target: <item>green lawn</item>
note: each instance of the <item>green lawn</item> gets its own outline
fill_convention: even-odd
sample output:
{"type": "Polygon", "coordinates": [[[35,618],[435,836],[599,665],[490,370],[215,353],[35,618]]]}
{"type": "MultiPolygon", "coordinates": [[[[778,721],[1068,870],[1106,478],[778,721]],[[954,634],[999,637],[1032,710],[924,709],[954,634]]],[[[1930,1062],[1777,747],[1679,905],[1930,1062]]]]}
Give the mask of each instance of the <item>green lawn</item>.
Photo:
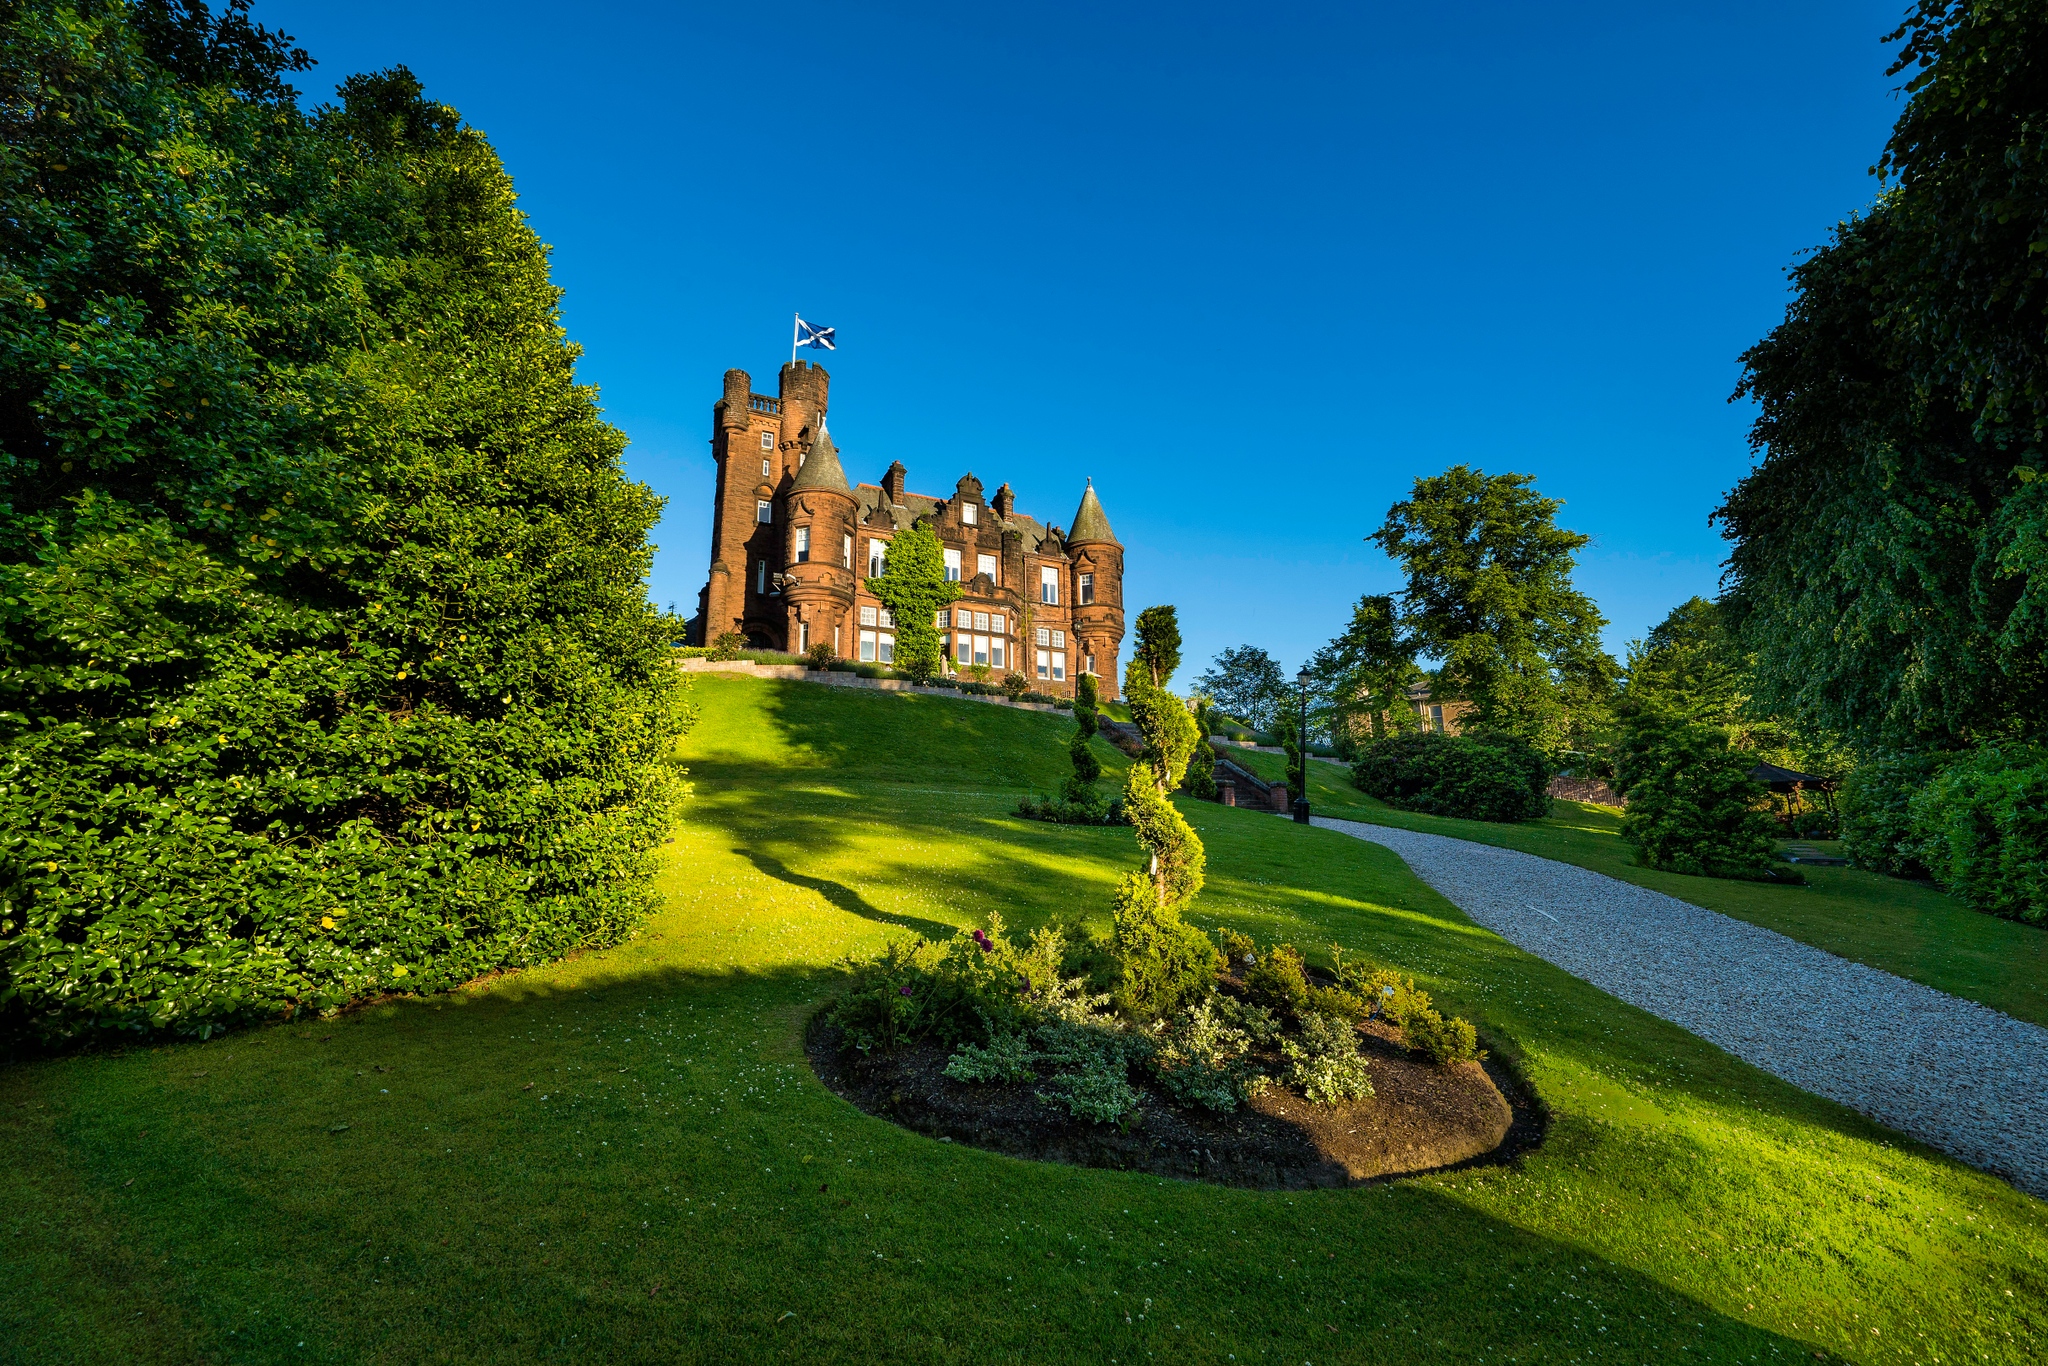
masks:
{"type": "MultiPolygon", "coordinates": [[[[1806,867],[1810,885],[1802,888],[1686,876],[1636,867],[1619,835],[1620,814],[1612,808],[1577,802],[1554,801],[1551,818],[1515,825],[1451,819],[1400,811],[1355,790],[1346,768],[1311,762],[1309,794],[1314,813],[1474,840],[1576,864],[1773,930],[1832,953],[1880,968],[2035,1023],[2048,1025],[2048,931],[1972,911],[1935,888],[1849,868],[1806,867]]],[[[1285,773],[1282,755],[1240,751],[1230,756],[1265,778],[1277,780],[1285,773]]]]}
{"type": "Polygon", "coordinates": [[[834,961],[907,930],[946,932],[1000,910],[1014,926],[1102,913],[1113,878],[1136,857],[1130,832],[1024,823],[1006,814],[1020,788],[1049,789],[1065,771],[1069,719],[944,699],[707,675],[696,680],[704,719],[688,748],[699,794],[669,853],[665,909],[629,945],[439,998],[388,1002],[327,1024],[255,1030],[215,1041],[13,1065],[1,1073],[0,1360],[30,1362],[700,1361],[1465,1362],[2034,1362],[2048,1351],[2048,1207],[1769,1077],[1479,930],[1377,846],[1248,812],[1189,803],[1211,858],[1197,919],[1293,940],[1325,962],[1331,940],[1409,965],[1524,1070],[1553,1116],[1549,1142],[1522,1162],[1344,1191],[1264,1193],[1026,1162],[917,1137],[849,1108],[814,1081],[797,1047],[805,1018],[834,989],[834,961]]]}

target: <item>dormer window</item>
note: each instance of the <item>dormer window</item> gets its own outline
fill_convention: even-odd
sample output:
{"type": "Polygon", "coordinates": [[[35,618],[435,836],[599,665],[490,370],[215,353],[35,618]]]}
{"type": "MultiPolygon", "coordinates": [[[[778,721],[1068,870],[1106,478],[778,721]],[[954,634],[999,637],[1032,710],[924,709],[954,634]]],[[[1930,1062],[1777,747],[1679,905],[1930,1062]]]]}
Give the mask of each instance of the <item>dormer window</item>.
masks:
{"type": "Polygon", "coordinates": [[[976,525],[978,520],[978,505],[971,503],[962,502],[960,510],[961,519],[964,525],[976,525]]]}

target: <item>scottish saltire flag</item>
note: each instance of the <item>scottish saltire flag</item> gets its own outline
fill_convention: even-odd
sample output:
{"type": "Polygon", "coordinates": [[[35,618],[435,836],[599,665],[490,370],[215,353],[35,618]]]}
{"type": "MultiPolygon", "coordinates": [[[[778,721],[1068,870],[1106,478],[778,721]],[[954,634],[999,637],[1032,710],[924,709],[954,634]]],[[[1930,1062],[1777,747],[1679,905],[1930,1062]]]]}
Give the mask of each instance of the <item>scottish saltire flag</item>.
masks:
{"type": "Polygon", "coordinates": [[[799,316],[796,320],[796,332],[795,347],[806,348],[836,350],[835,337],[835,329],[831,327],[820,327],[803,321],[799,316]]]}

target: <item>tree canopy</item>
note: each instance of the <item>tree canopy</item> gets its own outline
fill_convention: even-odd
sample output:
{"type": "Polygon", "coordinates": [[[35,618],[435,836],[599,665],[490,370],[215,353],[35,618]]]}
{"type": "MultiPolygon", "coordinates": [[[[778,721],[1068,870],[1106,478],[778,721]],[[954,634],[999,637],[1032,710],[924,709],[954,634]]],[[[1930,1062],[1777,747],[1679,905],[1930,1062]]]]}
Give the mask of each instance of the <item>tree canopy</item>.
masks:
{"type": "Polygon", "coordinates": [[[1372,738],[1382,738],[1391,730],[1403,730],[1417,723],[1404,695],[1407,687],[1422,676],[1415,662],[1415,644],[1402,633],[1396,603],[1391,595],[1369,594],[1360,597],[1344,630],[1309,660],[1313,711],[1319,730],[1335,736],[1349,734],[1357,716],[1367,716],[1372,738]]]}
{"type": "Polygon", "coordinates": [[[1493,475],[1459,464],[1440,476],[1418,479],[1409,498],[1392,506],[1382,527],[1369,538],[1401,567],[1407,582],[1399,601],[1398,638],[1435,662],[1439,692],[1464,696],[1475,705],[1477,723],[1555,753],[1569,746],[1574,725],[1605,706],[1618,670],[1599,642],[1605,620],[1591,600],[1571,584],[1576,553],[1589,539],[1554,523],[1561,502],[1535,493],[1532,475],[1493,475]]]}
{"type": "Polygon", "coordinates": [[[1760,701],[1873,747],[1947,748],[2001,738],[2038,740],[2048,735],[2048,239],[2048,10],[2029,0],[1923,0],[1894,35],[1908,98],[1877,168],[1885,180],[1876,202],[1790,271],[1796,294],[1781,325],[1746,353],[1738,395],[1759,405],[1750,438],[1760,461],[1715,513],[1731,543],[1728,605],[1755,659],[1760,701]]]}
{"type": "Polygon", "coordinates": [[[660,499],[621,475],[622,440],[577,381],[546,260],[488,143],[400,69],[347,81],[336,104],[305,112],[285,78],[307,62],[288,40],[250,24],[242,0],[216,15],[196,3],[29,0],[0,19],[0,479],[0,1002],[5,1030],[56,1039],[109,1028],[207,1032],[233,1020],[330,1007],[367,992],[438,985],[620,939],[651,905],[651,857],[684,790],[666,759],[689,714],[665,646],[672,633],[641,587],[660,499]]]}
{"type": "Polygon", "coordinates": [[[1279,663],[1260,647],[1245,645],[1225,648],[1215,656],[1211,668],[1197,679],[1197,687],[1228,715],[1258,729],[1271,730],[1277,723],[1277,714],[1288,699],[1289,685],[1279,663]]]}

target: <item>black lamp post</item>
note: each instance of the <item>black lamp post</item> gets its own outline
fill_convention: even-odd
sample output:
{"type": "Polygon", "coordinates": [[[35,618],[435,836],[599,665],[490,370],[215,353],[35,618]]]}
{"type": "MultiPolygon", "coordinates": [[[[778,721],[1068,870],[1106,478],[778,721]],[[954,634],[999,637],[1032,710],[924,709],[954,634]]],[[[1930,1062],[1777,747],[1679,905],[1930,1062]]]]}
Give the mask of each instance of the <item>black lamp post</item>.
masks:
{"type": "Polygon", "coordinates": [[[1293,821],[1302,824],[1310,824],[1310,807],[1306,794],[1307,753],[1306,710],[1310,673],[1305,664],[1298,673],[1299,699],[1297,745],[1298,773],[1290,776],[1298,779],[1298,790],[1292,805],[1293,821]]]}

